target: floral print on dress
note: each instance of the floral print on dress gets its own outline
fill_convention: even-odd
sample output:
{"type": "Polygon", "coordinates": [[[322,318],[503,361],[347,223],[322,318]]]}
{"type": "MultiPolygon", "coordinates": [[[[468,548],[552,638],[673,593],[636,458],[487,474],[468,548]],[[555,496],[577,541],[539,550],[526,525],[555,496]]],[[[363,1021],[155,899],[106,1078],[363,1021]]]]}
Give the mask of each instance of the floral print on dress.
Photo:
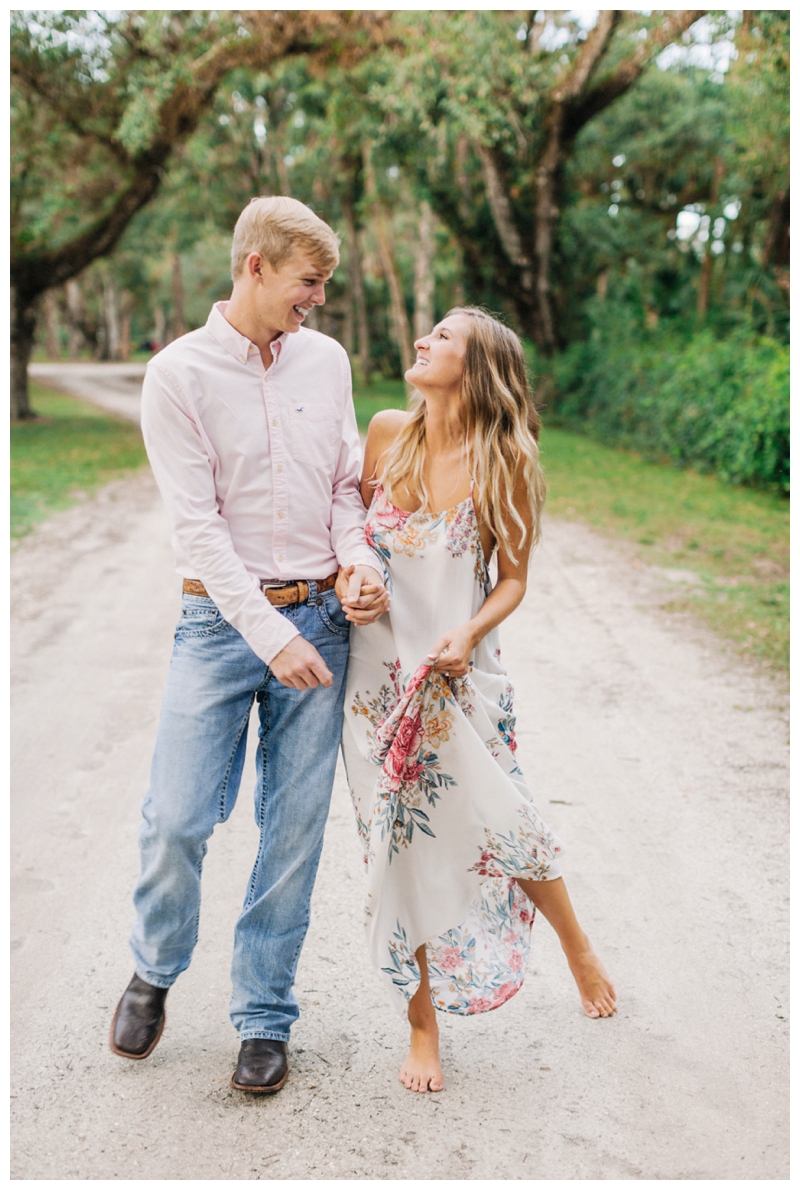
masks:
{"type": "Polygon", "coordinates": [[[366,929],[371,954],[403,1012],[420,984],[420,971],[414,952],[424,943],[433,1003],[440,1010],[467,1015],[492,1010],[509,1000],[523,983],[535,910],[516,879],[553,879],[559,875],[557,858],[564,848],[539,816],[517,761],[513,688],[502,666],[496,629],[475,648],[467,676],[452,678],[436,672],[425,658],[439,636],[475,617],[491,588],[472,496],[440,514],[411,514],[393,505],[378,484],[367,518],[367,538],[385,565],[393,590],[391,610],[373,625],[352,629],[343,746],[358,830],[364,844],[367,876],[366,929]]]}
{"type": "Polygon", "coordinates": [[[506,833],[495,833],[484,827],[484,842],[479,859],[471,868],[482,876],[500,877],[513,875],[533,879],[541,879],[550,869],[552,857],[560,853],[561,849],[550,831],[542,828],[543,824],[529,807],[519,807],[518,812],[523,819],[523,826],[510,830],[506,833]],[[541,851],[543,858],[539,858],[541,851]]]}
{"type": "Polygon", "coordinates": [[[430,837],[435,837],[428,814],[422,807],[423,798],[432,808],[440,796],[440,790],[456,785],[453,778],[441,769],[438,754],[430,747],[448,739],[453,720],[446,704],[453,699],[447,684],[439,674],[433,673],[431,665],[424,662],[413,676],[403,696],[385,718],[377,723],[372,734],[373,747],[369,758],[383,767],[376,788],[379,809],[374,821],[381,826],[381,838],[391,829],[389,860],[400,848],[410,846],[415,828],[430,837]]]}

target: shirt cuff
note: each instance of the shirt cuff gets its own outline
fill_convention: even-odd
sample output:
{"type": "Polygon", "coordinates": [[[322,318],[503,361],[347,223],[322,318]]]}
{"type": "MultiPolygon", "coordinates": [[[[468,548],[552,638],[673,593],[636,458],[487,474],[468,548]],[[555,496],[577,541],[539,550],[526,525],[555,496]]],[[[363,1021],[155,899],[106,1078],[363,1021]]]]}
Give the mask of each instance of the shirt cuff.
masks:
{"type": "Polygon", "coordinates": [[[380,575],[385,573],[382,561],[378,555],[369,546],[364,546],[363,548],[356,550],[349,554],[346,561],[342,560],[339,562],[343,569],[349,566],[368,566],[373,569],[380,575]]]}
{"type": "Polygon", "coordinates": [[[249,645],[259,658],[269,666],[274,658],[296,637],[300,635],[299,630],[284,617],[279,615],[277,623],[270,623],[262,628],[255,631],[246,638],[249,645]]]}

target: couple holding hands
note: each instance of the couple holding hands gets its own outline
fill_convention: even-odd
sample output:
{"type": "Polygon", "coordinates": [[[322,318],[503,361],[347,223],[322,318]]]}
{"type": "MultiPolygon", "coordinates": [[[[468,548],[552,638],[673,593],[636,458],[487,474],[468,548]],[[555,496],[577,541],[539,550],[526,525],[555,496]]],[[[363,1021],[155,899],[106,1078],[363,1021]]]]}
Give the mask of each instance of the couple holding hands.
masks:
{"type": "Polygon", "coordinates": [[[537,448],[538,426],[518,336],[478,308],[455,309],[417,343],[409,411],[386,410],[372,418],[362,466],[347,354],[333,339],[303,327],[338,262],[338,237],[308,207],[288,197],[255,198],[238,218],[232,243],[232,297],[213,306],[206,325],[171,343],[149,363],[141,403],[146,448],[170,519],[183,596],[140,828],[141,874],[134,893],[136,919],[130,939],[136,971],[113,1016],[110,1044],[116,1055],[141,1060],[153,1051],[164,1029],[166,992],[190,962],[198,931],[201,873],[209,836],[233,809],[241,779],[252,700],[259,704],[255,811],[261,839],[234,934],[230,1015],[241,1042],[232,1087],[257,1094],[279,1091],[288,1077],[287,1042],[299,1010],[292,986],[306,931],[340,741],[366,863],[366,921],[370,954],[411,1026],[411,1042],[399,1079],[413,1092],[442,1090],[436,1011],[475,1013],[497,1008],[521,987],[537,908],[556,930],[588,1016],[605,1018],[615,1012],[615,990],[572,909],[557,859],[563,847],[540,818],[515,757],[513,690],[500,660],[498,626],[521,603],[545,495],[537,448]]]}

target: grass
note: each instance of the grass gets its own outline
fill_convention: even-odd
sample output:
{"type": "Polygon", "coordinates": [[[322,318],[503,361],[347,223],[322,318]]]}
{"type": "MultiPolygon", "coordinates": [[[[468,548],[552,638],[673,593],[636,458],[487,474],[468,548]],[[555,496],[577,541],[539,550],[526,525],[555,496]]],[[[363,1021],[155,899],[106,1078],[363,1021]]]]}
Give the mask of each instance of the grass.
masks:
{"type": "MultiPolygon", "coordinates": [[[[762,491],[727,485],[713,477],[646,461],[633,453],[607,447],[570,431],[546,427],[542,436],[542,462],[548,482],[548,511],[556,517],[588,523],[605,534],[636,542],[643,562],[676,572],[676,596],[667,606],[677,611],[690,611],[733,642],[740,653],[759,658],[780,671],[788,668],[789,632],[789,509],[788,500],[762,491]]],[[[386,407],[405,407],[405,393],[402,381],[385,381],[368,389],[356,388],[355,401],[360,428],[365,429],[373,412],[386,407]]]]}
{"type": "Polygon", "coordinates": [[[13,424],[11,430],[11,536],[17,538],[26,535],[36,523],[55,511],[67,507],[110,480],[126,475],[147,462],[139,427],[117,419],[97,407],[38,385],[31,384],[31,403],[39,417],[33,421],[13,424]]]}
{"type": "Polygon", "coordinates": [[[354,402],[359,429],[365,434],[374,413],[387,408],[406,408],[406,386],[403,380],[375,380],[368,388],[362,385],[354,377],[354,402]]]}
{"type": "Polygon", "coordinates": [[[789,624],[789,507],[787,499],[764,492],[727,485],[715,478],[644,461],[635,454],[605,447],[575,433],[549,428],[542,435],[542,462],[548,482],[548,509],[554,516],[588,523],[604,532],[637,542],[644,562],[685,573],[681,577],[697,581],[675,584],[679,592],[671,605],[676,610],[689,610],[734,642],[741,653],[755,656],[781,669],[788,668],[789,624]]]}

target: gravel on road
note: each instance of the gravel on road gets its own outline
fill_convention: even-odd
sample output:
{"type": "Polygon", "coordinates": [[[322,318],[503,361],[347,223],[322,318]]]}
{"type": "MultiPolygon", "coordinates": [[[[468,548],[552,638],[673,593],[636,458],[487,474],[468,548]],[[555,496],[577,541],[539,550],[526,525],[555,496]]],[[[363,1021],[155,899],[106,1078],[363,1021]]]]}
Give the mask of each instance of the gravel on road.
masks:
{"type": "Polygon", "coordinates": [[[569,848],[563,867],[575,905],[617,984],[620,1011],[611,1021],[585,1019],[554,935],[543,920],[535,924],[531,968],[521,993],[495,1013],[442,1021],[446,1088],[440,1095],[413,1095],[396,1082],[407,1031],[367,962],[362,932],[363,859],[340,769],[298,982],[301,1017],[292,1035],[290,1080],[280,1095],[258,1099],[229,1089],[238,1044],[227,1017],[232,931],[256,849],[249,762],[238,808],[209,842],[199,943],[193,963],[169,994],[165,1034],[150,1060],[132,1063],[113,1056],[106,1044],[111,1015],[132,970],[127,941],[138,861],[136,835],[179,598],[165,519],[150,472],[143,472],[52,518],[19,544],[12,557],[13,673],[12,1177],[26,1179],[787,1179],[787,734],[784,691],[777,682],[740,662],[709,634],[659,607],[672,596],[664,578],[582,526],[547,520],[525,602],[504,629],[504,660],[515,683],[521,762],[541,810],[569,848]]]}

